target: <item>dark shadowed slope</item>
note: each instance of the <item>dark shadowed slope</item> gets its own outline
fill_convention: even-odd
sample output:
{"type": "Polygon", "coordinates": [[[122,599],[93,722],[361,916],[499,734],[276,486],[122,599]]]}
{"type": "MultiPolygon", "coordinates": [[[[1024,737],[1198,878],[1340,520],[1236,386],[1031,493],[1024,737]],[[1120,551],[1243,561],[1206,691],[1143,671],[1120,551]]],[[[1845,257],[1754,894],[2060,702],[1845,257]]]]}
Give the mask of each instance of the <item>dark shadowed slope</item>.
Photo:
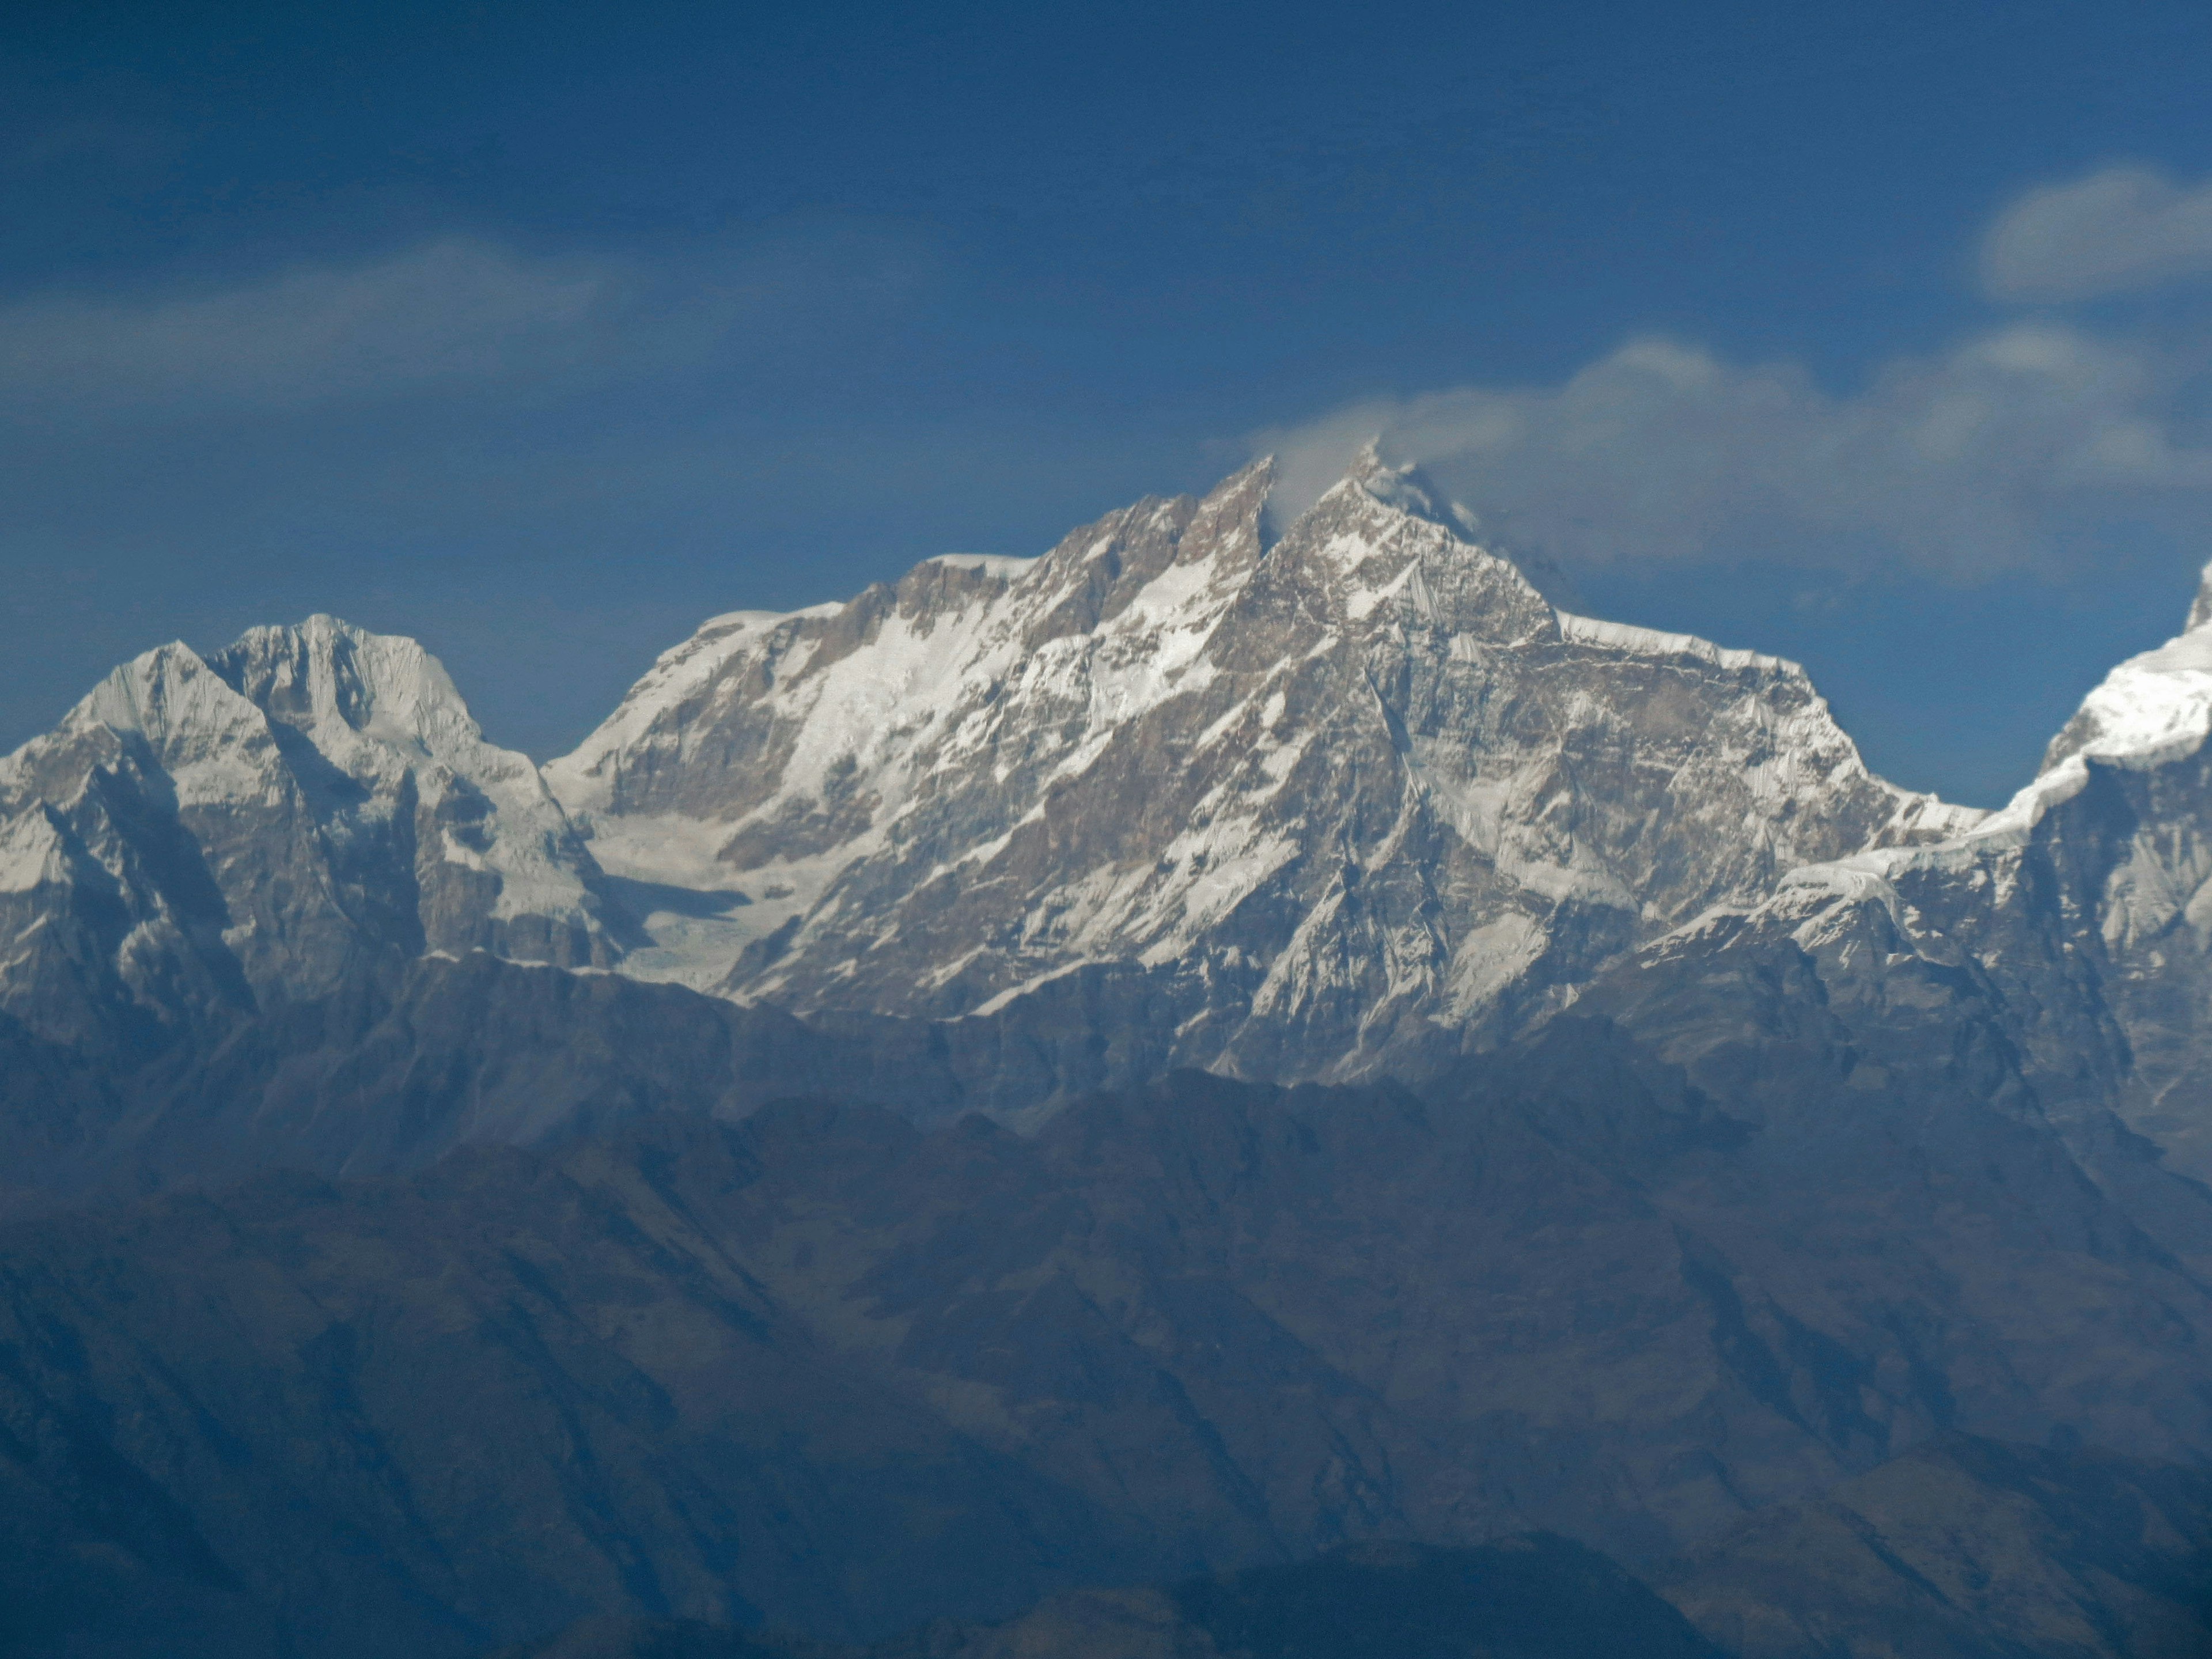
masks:
{"type": "MultiPolygon", "coordinates": [[[[1067,1592],[996,1626],[942,1622],[833,1659],[1719,1659],[1676,1610],[1602,1556],[1554,1536],[1526,1534],[1474,1548],[1444,1548],[1403,1543],[1348,1546],[1308,1562],[1199,1578],[1164,1587],[1067,1592]]],[[[495,1659],[817,1659],[798,1641],[673,1623],[592,1622],[543,1642],[505,1650],[495,1659]]]]}
{"type": "Polygon", "coordinates": [[[1526,1534],[1469,1549],[1384,1542],[1346,1546],[1312,1560],[1147,1588],[1063,1592],[995,1626],[943,1622],[868,1648],[821,1655],[799,1640],[672,1621],[591,1620],[544,1641],[504,1650],[496,1659],[1556,1659],[1731,1656],[1737,1659],[2193,1659],[2212,1650],[2212,1472],[2142,1464],[2089,1449],[2033,1449],[1950,1433],[1814,1500],[1767,1510],[1729,1538],[1654,1571],[1669,1605],[1603,1558],[1555,1537],[1526,1534]]]}
{"type": "Polygon", "coordinates": [[[775,1007],[747,1007],[668,986],[517,964],[480,951],[459,958],[396,958],[356,967],[331,994],[207,1022],[140,1052],[119,1043],[86,1049],[40,1036],[0,1012],[0,1214],[46,1212],[100,1196],[229,1182],[270,1167],[368,1176],[419,1170],[461,1144],[530,1145],[608,1130],[659,1110],[736,1118],[777,1097],[817,1094],[884,1105],[922,1123],[947,1122],[972,1109],[1020,1118],[1048,1100],[1156,1071],[1167,1050],[1142,1027],[1110,1043],[1098,1040],[1088,982],[1075,975],[996,1018],[942,1024],[872,1016],[823,1016],[805,1023],[775,1007]]]}
{"type": "Polygon", "coordinates": [[[2027,1121],[1956,1105],[1932,1126],[1910,1109],[1730,1120],[1625,1040],[1580,1043],[1581,1084],[1425,1104],[1399,1091],[1264,1090],[1195,1075],[1077,1107],[1028,1139],[977,1119],[930,1134],[880,1110],[779,1106],[735,1127],[674,1118],[556,1152],[469,1148],[414,1178],[337,1186],[276,1176],[216,1198],[177,1196],[16,1228],[0,1251],[0,1383],[9,1607],[121,1656],[186,1605],[210,1652],[331,1654],[460,1653],[602,1613],[782,1624],[834,1639],[872,1638],[924,1616],[1001,1617],[1057,1586],[1133,1582],[1305,1557],[1346,1540],[1399,1534],[1465,1542],[1540,1525],[1647,1562],[1724,1532],[1759,1505],[1808,1498],[1948,1427],[2039,1440],[2057,1429],[2164,1462],[2202,1458],[2212,1443],[2209,1298],[2027,1121]]]}
{"type": "Polygon", "coordinates": [[[2106,1654],[2136,1659],[2197,1659],[2212,1651],[2212,1471],[2148,1465],[2092,1449],[2034,1449],[1949,1436],[1843,1485],[1820,1499],[1780,1506],[1659,1576],[1660,1585],[1711,1638],[1745,1659],[2051,1659],[2106,1654]]]}

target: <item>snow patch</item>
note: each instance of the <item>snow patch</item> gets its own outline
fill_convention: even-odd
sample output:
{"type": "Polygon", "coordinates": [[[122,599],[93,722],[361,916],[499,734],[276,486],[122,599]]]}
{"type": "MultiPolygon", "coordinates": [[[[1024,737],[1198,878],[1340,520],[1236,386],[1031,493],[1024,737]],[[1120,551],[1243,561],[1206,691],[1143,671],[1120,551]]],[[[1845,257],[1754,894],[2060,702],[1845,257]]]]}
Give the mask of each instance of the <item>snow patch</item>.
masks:
{"type": "Polygon", "coordinates": [[[0,892],[27,893],[51,884],[59,884],[67,879],[66,853],[60,833],[43,808],[35,808],[0,830],[0,892]]]}

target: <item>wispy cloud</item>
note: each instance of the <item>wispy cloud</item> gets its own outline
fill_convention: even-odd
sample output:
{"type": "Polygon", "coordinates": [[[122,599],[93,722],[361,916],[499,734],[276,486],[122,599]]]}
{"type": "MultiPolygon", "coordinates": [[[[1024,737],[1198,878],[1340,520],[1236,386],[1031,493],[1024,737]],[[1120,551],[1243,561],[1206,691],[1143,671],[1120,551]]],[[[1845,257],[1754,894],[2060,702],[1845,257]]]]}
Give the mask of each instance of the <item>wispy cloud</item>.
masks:
{"type": "Polygon", "coordinates": [[[1696,346],[1652,337],[1630,343],[1553,387],[1461,388],[1356,404],[1305,425],[1256,434],[1253,444],[1282,458],[1284,507],[1295,510],[1326,487],[1359,443],[1379,434],[1386,455],[1419,461],[1505,538],[1587,567],[1626,561],[1723,562],[1748,557],[1836,569],[1901,564],[1946,580],[1973,580],[2005,568],[2052,566],[2086,519],[2176,501],[2212,503],[2212,453],[2184,441],[2168,414],[2186,374],[2172,354],[2050,322],[2005,327],[1929,358],[1892,361],[1854,395],[1832,396],[1793,364],[1733,365],[1696,346]]]}
{"type": "Polygon", "coordinates": [[[2031,191],[1996,217],[1981,247],[1984,289],[1995,299],[2025,301],[2073,301],[2156,288],[2179,281],[2212,276],[2212,181],[2184,186],[2152,167],[2124,165],[2031,191]]]}
{"type": "Polygon", "coordinates": [[[0,310],[0,397],[20,408],[64,404],[110,409],[179,403],[292,406],[501,372],[530,357],[570,351],[620,278],[618,270],[590,260],[532,261],[489,245],[456,239],[358,267],[294,270],[265,281],[209,293],[106,301],[66,298],[32,300],[0,310]]]}
{"type": "Polygon", "coordinates": [[[295,267],[228,286],[96,299],[35,295],[0,305],[0,411],[40,417],[200,417],[259,409],[276,412],[461,386],[566,375],[665,372],[753,338],[776,337],[808,315],[855,304],[870,306],[908,284],[915,262],[912,250],[880,237],[850,230],[768,243],[672,267],[595,255],[536,255],[478,238],[449,237],[359,263],[295,267]]]}

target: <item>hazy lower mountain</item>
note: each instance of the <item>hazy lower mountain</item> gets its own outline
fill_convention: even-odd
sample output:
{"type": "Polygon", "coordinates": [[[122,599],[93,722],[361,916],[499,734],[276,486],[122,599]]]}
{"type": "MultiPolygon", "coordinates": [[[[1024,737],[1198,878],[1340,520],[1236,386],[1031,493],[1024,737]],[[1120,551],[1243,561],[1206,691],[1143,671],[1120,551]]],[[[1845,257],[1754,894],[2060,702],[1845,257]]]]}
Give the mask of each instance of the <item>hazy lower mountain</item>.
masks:
{"type": "Polygon", "coordinates": [[[1748,1659],[2190,1659],[2212,1650],[2212,1473],[2134,1462],[2090,1449],[2037,1449],[1951,1433],[1842,1485],[1826,1497],[1765,1510],[1731,1537],[1655,1571],[1665,1601],[1601,1557],[1547,1534],[1522,1534],[1470,1549],[1394,1543],[1345,1546],[1310,1561],[1137,1589],[1065,1591],[1014,1619],[986,1626],[945,1622],[863,1649],[822,1649],[800,1638],[676,1620],[586,1620],[544,1641],[502,1650],[496,1659],[1458,1659],[1458,1656],[1738,1656],[1748,1659]]]}
{"type": "Polygon", "coordinates": [[[1346,1541],[1396,1537],[1464,1544],[1540,1526],[1644,1565],[1721,1536],[1768,1505],[1807,1501],[1946,1431],[2123,1447],[2155,1462],[2200,1462],[2212,1441],[2212,1293],[2158,1251],[2033,1124],[1941,1101],[1844,1118],[1815,1099],[1802,1120],[1754,1127],[1709,1111],[1626,1041],[1595,1033],[1494,1094],[1426,1104],[1396,1089],[1273,1091],[1185,1073],[1152,1091],[1079,1104],[1026,1138],[977,1118],[929,1134],[874,1109],[780,1106],[729,1127],[678,1116],[550,1154],[466,1148],[416,1177],[333,1187],[295,1176],[18,1226],[0,1241],[0,1422],[8,1425],[0,1603],[90,1653],[131,1654],[185,1606],[211,1653],[459,1654],[604,1613],[786,1626],[823,1639],[873,1639],[930,1617],[1001,1619],[1054,1589],[1295,1561],[1346,1541]]]}
{"type": "Polygon", "coordinates": [[[1555,1536],[1526,1534],[1474,1548],[1452,1549],[1403,1543],[1343,1547],[1310,1562],[1215,1576],[1158,1588],[1066,1592],[1012,1620],[988,1626],[945,1622],[863,1649],[824,1651],[799,1640],[670,1621],[589,1621],[544,1642],[501,1650],[495,1659],[1610,1659],[1629,1652],[1648,1659],[1718,1659],[1680,1613],[1604,1557],[1555,1536]]]}
{"type": "Polygon", "coordinates": [[[1662,1572],[1660,1586],[1724,1651],[1753,1659],[2072,1659],[2076,1656],[2128,1656],[2130,1659],[2193,1659],[2212,1650],[2212,1470],[2146,1465],[2092,1449],[2027,1448],[1952,1436],[1913,1451],[1820,1498],[1763,1512],[1734,1536],[1662,1572]]]}

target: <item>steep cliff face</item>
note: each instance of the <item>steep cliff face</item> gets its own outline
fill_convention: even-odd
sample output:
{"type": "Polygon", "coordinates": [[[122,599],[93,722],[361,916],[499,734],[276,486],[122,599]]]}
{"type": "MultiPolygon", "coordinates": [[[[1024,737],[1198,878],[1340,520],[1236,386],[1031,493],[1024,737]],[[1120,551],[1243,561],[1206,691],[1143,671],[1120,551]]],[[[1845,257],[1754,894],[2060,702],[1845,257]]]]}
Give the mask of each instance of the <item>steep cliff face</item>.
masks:
{"type": "Polygon", "coordinates": [[[1560,613],[1511,562],[1469,541],[1455,511],[1371,456],[1270,545],[1261,535],[1270,469],[1256,465],[1199,501],[1144,501],[1074,534],[1040,561],[936,561],[842,607],[718,619],[662,660],[594,737],[546,771],[609,869],[664,896],[647,921],[659,946],[625,965],[754,1001],[942,1019],[989,1016],[1072,974],[1096,981],[1104,1022],[1140,980],[1146,1008],[1167,1010],[1174,1060],[1261,1077],[1340,1077],[1429,1067],[1462,1047],[1487,1045],[1562,1004],[1601,962],[1711,905],[1757,896],[1792,865],[1957,827],[1972,817],[1873,779],[1800,670],[1778,659],[1560,613]]]}
{"type": "Polygon", "coordinates": [[[1769,898],[1741,915],[1722,909],[1652,949],[1649,961],[1692,962],[1753,939],[1793,941],[1837,987],[1847,981],[1887,1006],[1904,987],[1925,978],[1976,986],[2020,1054],[2038,1107],[2063,1125],[2094,1127],[2109,1109],[2163,1151],[2171,1167],[2203,1180],[2212,1174],[2212,612],[2201,595],[2183,635],[2115,668],[2052,743],[2039,775],[2002,811],[1937,844],[1871,850],[1789,872],[1769,898]]]}
{"type": "Polygon", "coordinates": [[[326,994],[369,956],[489,949],[519,959],[606,964],[620,953],[597,892],[597,869],[527,757],[486,744],[441,665],[411,641],[376,636],[320,617],[295,628],[261,629],[209,658],[171,644],[117,669],[52,732],[0,761],[0,931],[11,941],[0,967],[0,1007],[44,1036],[106,1036],[326,994]]]}

